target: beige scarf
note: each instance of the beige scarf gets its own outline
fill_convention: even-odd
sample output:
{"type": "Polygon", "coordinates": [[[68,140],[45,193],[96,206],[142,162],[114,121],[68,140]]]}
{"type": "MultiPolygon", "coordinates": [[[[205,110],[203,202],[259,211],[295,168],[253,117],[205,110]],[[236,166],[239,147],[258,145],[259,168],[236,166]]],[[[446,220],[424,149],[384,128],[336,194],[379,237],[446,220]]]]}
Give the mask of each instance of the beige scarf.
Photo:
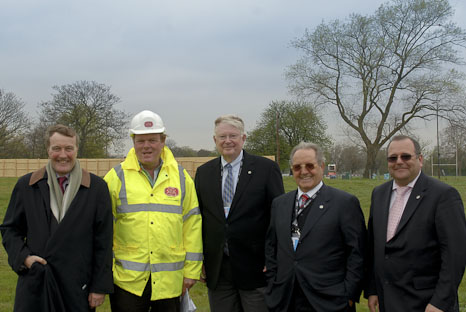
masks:
{"type": "Polygon", "coordinates": [[[47,182],[49,186],[50,194],[50,199],[51,209],[58,223],[60,223],[65,215],[70,205],[77,193],[81,184],[82,174],[82,169],[81,171],[79,160],[76,160],[75,166],[70,173],[68,186],[63,194],[60,188],[55,170],[53,168],[50,161],[47,163],[46,168],[48,178],[47,182]]]}

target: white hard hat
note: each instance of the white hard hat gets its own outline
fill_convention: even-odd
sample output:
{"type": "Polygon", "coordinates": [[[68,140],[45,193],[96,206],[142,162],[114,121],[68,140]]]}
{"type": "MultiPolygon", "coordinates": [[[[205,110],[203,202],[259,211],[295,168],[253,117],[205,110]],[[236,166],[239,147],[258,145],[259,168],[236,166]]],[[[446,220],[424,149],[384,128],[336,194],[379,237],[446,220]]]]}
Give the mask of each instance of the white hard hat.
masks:
{"type": "Polygon", "coordinates": [[[136,134],[164,133],[165,129],[163,122],[160,116],[152,111],[144,110],[134,116],[131,122],[131,126],[129,130],[130,136],[132,137],[136,134]]]}

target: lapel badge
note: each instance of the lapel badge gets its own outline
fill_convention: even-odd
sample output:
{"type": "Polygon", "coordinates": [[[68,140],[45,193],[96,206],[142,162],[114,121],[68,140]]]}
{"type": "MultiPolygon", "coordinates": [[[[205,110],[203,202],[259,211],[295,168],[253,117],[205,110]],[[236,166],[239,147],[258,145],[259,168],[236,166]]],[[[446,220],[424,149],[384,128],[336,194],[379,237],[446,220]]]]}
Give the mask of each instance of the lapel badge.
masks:
{"type": "Polygon", "coordinates": [[[417,195],[416,198],[418,200],[422,197],[419,195],[417,195]]]}
{"type": "Polygon", "coordinates": [[[319,209],[323,209],[324,207],[325,206],[321,205],[320,204],[319,209]]]}
{"type": "Polygon", "coordinates": [[[248,171],[249,176],[251,173],[252,175],[252,171],[248,171]]]}

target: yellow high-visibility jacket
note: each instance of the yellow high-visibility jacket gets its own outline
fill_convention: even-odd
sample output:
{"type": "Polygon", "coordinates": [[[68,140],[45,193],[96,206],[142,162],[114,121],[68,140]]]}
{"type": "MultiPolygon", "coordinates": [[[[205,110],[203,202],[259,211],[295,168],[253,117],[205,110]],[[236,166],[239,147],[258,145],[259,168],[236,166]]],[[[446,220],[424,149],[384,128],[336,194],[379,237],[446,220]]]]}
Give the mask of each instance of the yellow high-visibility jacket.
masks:
{"type": "Polygon", "coordinates": [[[152,289],[151,300],[167,299],[179,296],[182,290],[183,278],[199,279],[202,265],[202,222],[196,193],[193,181],[187,172],[176,161],[172,153],[168,148],[164,147],[161,156],[163,163],[154,187],[150,183],[142,171],[133,147],[129,152],[125,160],[119,165],[109,171],[104,178],[108,185],[111,197],[114,220],[113,250],[114,254],[113,273],[115,284],[121,288],[136,295],[141,296],[150,276],[152,289]]]}

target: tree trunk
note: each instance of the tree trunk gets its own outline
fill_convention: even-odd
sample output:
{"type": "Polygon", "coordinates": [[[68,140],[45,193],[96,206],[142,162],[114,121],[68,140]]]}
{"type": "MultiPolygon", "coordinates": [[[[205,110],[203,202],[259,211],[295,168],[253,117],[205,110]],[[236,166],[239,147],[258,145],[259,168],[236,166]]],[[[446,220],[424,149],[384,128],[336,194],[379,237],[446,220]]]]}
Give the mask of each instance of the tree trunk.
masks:
{"type": "Polygon", "coordinates": [[[375,171],[375,162],[378,151],[377,149],[372,146],[367,146],[367,150],[366,155],[367,158],[363,175],[364,178],[371,178],[373,172],[374,173],[375,171]]]}

